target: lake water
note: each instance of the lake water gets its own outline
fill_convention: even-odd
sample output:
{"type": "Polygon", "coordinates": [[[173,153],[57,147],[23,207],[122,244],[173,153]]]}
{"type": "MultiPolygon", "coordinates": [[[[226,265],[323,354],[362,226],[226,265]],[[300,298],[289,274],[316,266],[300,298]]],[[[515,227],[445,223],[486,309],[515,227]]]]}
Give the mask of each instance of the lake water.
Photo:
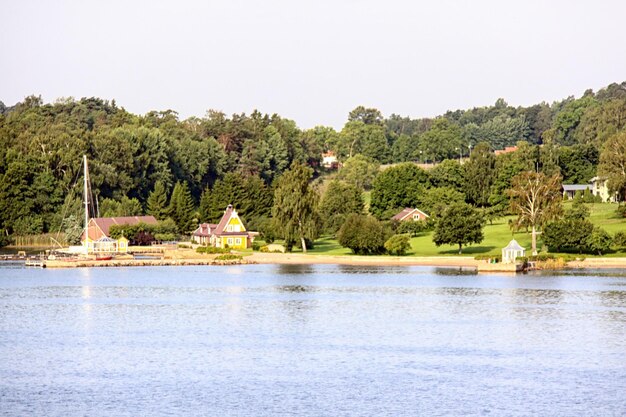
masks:
{"type": "Polygon", "coordinates": [[[424,267],[276,266],[118,268],[43,270],[0,264],[0,416],[136,416],[159,415],[255,416],[278,415],[315,416],[538,416],[626,416],[626,271],[605,271],[589,276],[577,271],[552,275],[475,275],[424,267]]]}

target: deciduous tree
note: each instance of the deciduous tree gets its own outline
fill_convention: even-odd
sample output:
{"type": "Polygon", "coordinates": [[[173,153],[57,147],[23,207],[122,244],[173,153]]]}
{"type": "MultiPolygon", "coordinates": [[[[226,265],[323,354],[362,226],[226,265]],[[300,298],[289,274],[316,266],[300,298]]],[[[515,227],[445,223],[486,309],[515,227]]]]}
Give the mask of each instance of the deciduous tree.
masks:
{"type": "Polygon", "coordinates": [[[562,211],[561,177],[557,175],[547,177],[542,173],[528,172],[524,172],[512,178],[512,187],[509,192],[510,200],[510,207],[512,212],[518,215],[517,220],[511,224],[514,228],[527,227],[531,227],[532,231],[532,251],[533,255],[537,255],[537,233],[540,228],[549,221],[554,219],[561,215],[562,211]]]}

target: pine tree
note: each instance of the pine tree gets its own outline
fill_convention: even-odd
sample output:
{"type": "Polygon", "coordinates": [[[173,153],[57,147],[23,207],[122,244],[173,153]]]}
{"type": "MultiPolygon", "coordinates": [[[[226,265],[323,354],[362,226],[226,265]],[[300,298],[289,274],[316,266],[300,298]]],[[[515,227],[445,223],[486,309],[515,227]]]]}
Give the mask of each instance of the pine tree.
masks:
{"type": "Polygon", "coordinates": [[[170,215],[182,233],[188,233],[193,231],[195,225],[194,210],[194,203],[188,186],[186,182],[178,182],[175,186],[170,199],[169,210],[170,215]]]}
{"type": "Polygon", "coordinates": [[[163,220],[168,217],[167,196],[166,190],[164,184],[160,181],[156,181],[153,191],[150,194],[147,200],[147,213],[154,216],[158,220],[163,220]]]}

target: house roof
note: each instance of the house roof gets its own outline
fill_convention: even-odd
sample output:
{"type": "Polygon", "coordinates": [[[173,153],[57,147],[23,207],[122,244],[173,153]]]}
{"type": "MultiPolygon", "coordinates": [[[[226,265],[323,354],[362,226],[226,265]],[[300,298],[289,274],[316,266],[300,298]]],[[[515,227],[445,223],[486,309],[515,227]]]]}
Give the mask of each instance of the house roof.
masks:
{"type": "Polygon", "coordinates": [[[591,189],[593,185],[589,184],[563,184],[563,187],[562,185],[564,191],[583,191],[587,189],[591,189]]]}
{"type": "Polygon", "coordinates": [[[141,223],[156,225],[158,222],[154,216],[129,216],[125,217],[91,218],[88,229],[89,239],[96,240],[104,236],[109,236],[110,232],[110,227],[114,225],[135,225],[141,223]]]}
{"type": "Polygon", "coordinates": [[[199,227],[194,231],[193,235],[196,236],[210,236],[214,231],[217,227],[217,224],[213,224],[203,223],[199,225],[199,227]]]}
{"type": "Polygon", "coordinates": [[[399,213],[392,217],[392,220],[399,220],[399,221],[404,219],[415,212],[421,213],[424,217],[429,217],[427,214],[416,208],[405,208],[399,213]]]}
{"type": "Polygon", "coordinates": [[[518,242],[514,239],[509,242],[509,244],[503,249],[505,250],[525,251],[525,248],[521,247],[518,242]]]}
{"type": "Polygon", "coordinates": [[[234,210],[232,204],[229,204],[224,212],[224,213],[220,221],[215,229],[214,234],[219,235],[223,233],[231,217],[234,210]]]}

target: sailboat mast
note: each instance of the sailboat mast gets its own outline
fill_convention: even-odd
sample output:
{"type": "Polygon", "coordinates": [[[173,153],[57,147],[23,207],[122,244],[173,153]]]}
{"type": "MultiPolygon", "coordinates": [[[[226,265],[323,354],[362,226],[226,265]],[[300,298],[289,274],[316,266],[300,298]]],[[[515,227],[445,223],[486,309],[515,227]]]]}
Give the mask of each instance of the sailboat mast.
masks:
{"type": "Polygon", "coordinates": [[[87,245],[88,233],[89,212],[88,207],[89,203],[88,186],[88,172],[87,159],[86,155],[83,155],[84,167],[84,194],[85,216],[85,241],[87,245]]]}

